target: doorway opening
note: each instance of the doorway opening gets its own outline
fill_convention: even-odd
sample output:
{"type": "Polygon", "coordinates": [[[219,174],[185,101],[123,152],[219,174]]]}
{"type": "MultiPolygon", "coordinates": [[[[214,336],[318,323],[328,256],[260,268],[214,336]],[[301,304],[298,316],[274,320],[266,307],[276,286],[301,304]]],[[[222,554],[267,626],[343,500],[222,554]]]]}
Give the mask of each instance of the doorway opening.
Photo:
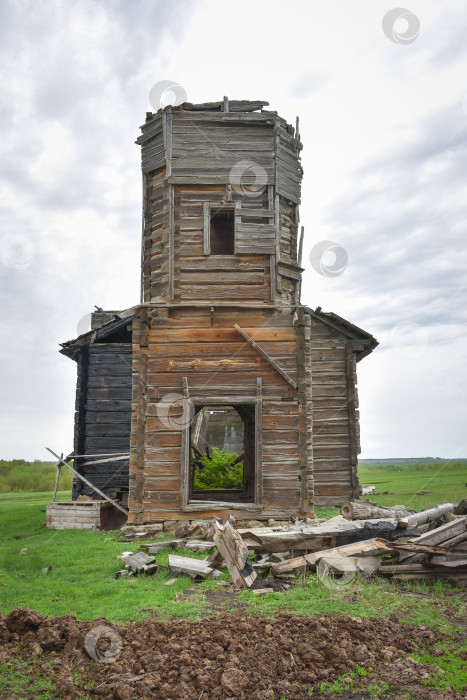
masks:
{"type": "Polygon", "coordinates": [[[210,404],[195,407],[195,414],[190,427],[190,500],[203,500],[254,502],[255,486],[255,406],[247,404],[223,405],[210,404]]]}

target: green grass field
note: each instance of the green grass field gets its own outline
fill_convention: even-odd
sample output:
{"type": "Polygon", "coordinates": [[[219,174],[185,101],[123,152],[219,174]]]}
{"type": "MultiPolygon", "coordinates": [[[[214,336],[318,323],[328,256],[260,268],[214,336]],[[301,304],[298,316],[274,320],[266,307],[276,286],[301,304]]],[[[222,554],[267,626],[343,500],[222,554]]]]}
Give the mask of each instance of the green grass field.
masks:
{"type": "MultiPolygon", "coordinates": [[[[172,586],[163,585],[171,576],[166,568],[168,552],[156,555],[160,570],[152,577],[115,579],[115,573],[121,566],[116,557],[127,550],[137,551],[138,544],[118,542],[118,531],[110,532],[70,530],[66,531],[49,530],[40,524],[45,521],[45,507],[51,501],[48,493],[0,494],[0,612],[8,612],[17,606],[25,606],[51,616],[70,614],[89,620],[101,616],[120,624],[153,616],[200,619],[205,615],[236,611],[231,598],[211,606],[212,594],[224,591],[213,578],[194,585],[190,579],[181,577],[172,586]],[[48,574],[41,571],[47,566],[53,567],[48,574]]],[[[395,614],[400,621],[432,627],[453,635],[465,620],[465,598],[447,584],[439,582],[431,588],[421,583],[407,585],[402,589],[385,579],[374,578],[369,581],[356,577],[349,585],[342,588],[328,588],[314,574],[300,577],[297,585],[286,592],[257,597],[250,590],[236,594],[235,605],[242,605],[242,613],[271,616],[283,612],[307,615],[344,612],[354,617],[385,616],[395,614]]],[[[453,637],[444,643],[449,655],[443,658],[419,657],[423,663],[435,663],[446,672],[439,690],[449,685],[460,691],[467,682],[462,656],[467,650],[453,637]]],[[[43,685],[43,679],[33,679],[26,668],[5,668],[4,681],[0,681],[0,693],[15,690],[22,698],[35,682],[36,698],[50,698],[51,689],[43,685]]],[[[395,491],[394,496],[378,497],[389,503],[408,502],[400,496],[419,488],[422,475],[379,472],[371,471],[367,483],[376,484],[373,476],[381,477],[395,491]],[[406,476],[410,476],[410,484],[401,485],[406,476]]],[[[452,485],[443,489],[443,500],[457,500],[452,485]]],[[[57,499],[67,501],[70,492],[60,492],[57,499]]],[[[338,509],[327,509],[319,514],[336,515],[338,509]]],[[[176,550],[179,555],[197,556],[187,550],[176,550]]],[[[458,471],[452,470],[448,479],[458,480],[458,471]]],[[[230,581],[228,573],[224,572],[221,580],[230,581]]],[[[337,693],[342,684],[335,687],[337,693]]]]}
{"type": "MultiPolygon", "coordinates": [[[[7,612],[17,605],[30,607],[44,614],[53,615],[73,614],[86,620],[103,615],[114,622],[142,619],[152,614],[198,618],[207,612],[206,594],[218,586],[213,579],[196,586],[196,595],[188,597],[182,596],[183,591],[191,586],[191,579],[181,577],[171,586],[162,585],[171,577],[166,568],[168,552],[161,552],[156,559],[161,568],[154,577],[115,579],[115,573],[122,565],[116,558],[126,550],[136,551],[138,545],[118,542],[118,532],[69,530],[63,531],[50,530],[40,524],[45,521],[45,507],[51,501],[48,493],[26,493],[22,494],[0,494],[0,611],[7,612]],[[42,568],[52,566],[50,573],[43,573],[42,568]]],[[[319,611],[347,612],[353,615],[375,615],[396,612],[406,620],[430,622],[443,625],[443,616],[412,598],[401,597],[393,585],[386,580],[376,579],[370,583],[358,582],[358,600],[346,590],[333,592],[317,581],[316,576],[311,575],[302,581],[304,587],[290,590],[287,595],[276,594],[265,597],[255,597],[249,592],[242,593],[241,598],[250,610],[271,614],[285,608],[303,614],[312,614],[319,611]]],[[[319,511],[320,515],[334,516],[339,510],[334,508],[319,511]]],[[[402,494],[400,473],[395,473],[400,482],[391,486],[402,494]]],[[[59,492],[58,500],[67,500],[70,492],[59,492]]],[[[181,555],[205,557],[188,551],[178,550],[181,555]]],[[[441,585],[434,592],[435,596],[450,588],[441,585]]],[[[388,503],[400,502],[400,497],[387,496],[388,503]]],[[[228,573],[223,573],[223,580],[229,580],[228,573]]]]}
{"type": "Polygon", "coordinates": [[[408,508],[419,511],[447,502],[457,503],[467,496],[467,463],[457,462],[433,462],[435,463],[409,465],[405,467],[398,465],[371,465],[366,463],[360,466],[358,471],[360,480],[363,486],[375,486],[377,494],[383,492],[388,494],[363,497],[383,506],[402,504],[408,508]]]}

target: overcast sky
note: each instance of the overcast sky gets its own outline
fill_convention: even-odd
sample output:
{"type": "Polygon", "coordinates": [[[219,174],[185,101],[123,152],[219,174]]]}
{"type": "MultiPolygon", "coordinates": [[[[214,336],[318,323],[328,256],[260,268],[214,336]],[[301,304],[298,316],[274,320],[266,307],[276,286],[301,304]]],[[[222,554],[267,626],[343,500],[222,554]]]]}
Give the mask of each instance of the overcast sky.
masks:
{"type": "Polygon", "coordinates": [[[45,444],[65,453],[72,449],[76,364],[58,353],[58,343],[76,336],[79,323],[96,305],[111,309],[128,308],[139,301],[141,206],[140,152],[134,141],[150,107],[149,93],[153,85],[167,79],[181,85],[191,102],[231,99],[264,99],[292,124],[299,114],[304,166],[301,223],[305,226],[303,303],[339,314],[373,334],[381,343],[377,350],[359,364],[362,457],[467,456],[467,4],[463,1],[415,0],[394,14],[394,3],[384,1],[244,0],[229,3],[218,0],[1,0],[0,5],[0,286],[2,303],[0,357],[0,458],[48,459],[45,444]]]}

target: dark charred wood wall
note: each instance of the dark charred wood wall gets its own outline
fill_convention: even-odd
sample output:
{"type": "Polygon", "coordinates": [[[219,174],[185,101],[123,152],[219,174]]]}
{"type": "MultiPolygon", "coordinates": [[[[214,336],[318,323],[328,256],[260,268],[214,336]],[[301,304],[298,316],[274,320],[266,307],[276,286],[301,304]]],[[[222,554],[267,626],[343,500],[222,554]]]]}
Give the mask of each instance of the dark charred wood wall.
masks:
{"type": "MultiPolygon", "coordinates": [[[[92,455],[104,453],[129,453],[131,416],[132,370],[132,348],[130,343],[98,343],[85,346],[80,350],[77,358],[78,374],[76,401],[74,453],[82,455],[92,455]]],[[[80,466],[88,459],[79,458],[75,460],[75,466],[91,483],[110,496],[116,496],[121,492],[128,491],[128,478],[129,462],[117,460],[84,467],[80,466]]],[[[82,494],[102,498],[75,476],[73,484],[73,499],[82,494]]]]}

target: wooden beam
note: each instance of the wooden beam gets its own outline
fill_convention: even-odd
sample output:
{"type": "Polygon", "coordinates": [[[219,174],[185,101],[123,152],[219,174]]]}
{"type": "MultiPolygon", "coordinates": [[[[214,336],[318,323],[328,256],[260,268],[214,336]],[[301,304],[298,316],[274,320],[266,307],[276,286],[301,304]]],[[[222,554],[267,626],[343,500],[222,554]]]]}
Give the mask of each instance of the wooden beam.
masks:
{"type": "Polygon", "coordinates": [[[125,455],[112,457],[108,457],[108,458],[85,462],[80,465],[81,467],[88,466],[93,466],[99,464],[117,461],[120,461],[125,460],[130,458],[130,457],[129,453],[125,455]]]}
{"type": "Polygon", "coordinates": [[[60,462],[62,461],[64,456],[62,452],[60,455],[59,462],[57,465],[57,470],[54,488],[53,497],[52,502],[54,503],[55,502],[58,485],[61,470],[61,466],[62,466],[60,462]]]}
{"type": "Polygon", "coordinates": [[[232,524],[233,518],[229,516],[221,522],[214,521],[215,532],[213,538],[216,545],[225,562],[233,581],[236,586],[244,588],[250,588],[257,576],[248,558],[249,552],[239,533],[234,528],[232,524]]]}
{"type": "Polygon", "coordinates": [[[128,511],[122,506],[117,502],[112,499],[105,494],[96,487],[83,476],[67,463],[58,455],[54,451],[47,447],[45,448],[53,455],[54,455],[61,464],[67,467],[80,479],[96,492],[113,505],[127,515],[128,515],[128,511]]]}
{"type": "Polygon", "coordinates": [[[300,235],[298,252],[297,261],[297,265],[301,268],[303,250],[304,232],[304,226],[302,226],[301,229],[300,235]]]}
{"type": "Polygon", "coordinates": [[[276,260],[275,255],[269,255],[270,265],[270,300],[275,302],[276,296],[276,260]]]}
{"type": "Polygon", "coordinates": [[[334,556],[341,557],[351,557],[359,554],[370,556],[381,556],[390,552],[393,544],[383,539],[375,538],[342,546],[323,550],[283,561],[273,565],[272,570],[272,575],[292,573],[303,567],[314,566],[321,558],[334,556]]]}
{"type": "Polygon", "coordinates": [[[169,199],[168,203],[169,209],[169,272],[169,299],[174,300],[174,294],[175,256],[175,241],[174,228],[175,230],[174,221],[174,189],[173,185],[169,185],[169,191],[168,189],[169,199]]]}
{"type": "MultiPolygon", "coordinates": [[[[274,219],[275,225],[275,258],[277,264],[281,260],[280,241],[280,203],[279,196],[277,193],[275,196],[274,205],[275,215],[274,219]]],[[[281,292],[281,278],[278,273],[276,276],[276,290],[281,292]]],[[[276,143],[278,142],[278,138],[276,135],[276,143]]]]}
{"type": "Polygon", "coordinates": [[[206,562],[206,561],[193,558],[169,554],[168,561],[168,565],[169,569],[172,573],[183,574],[193,578],[200,578],[204,579],[214,571],[206,562]]]}
{"type": "Polygon", "coordinates": [[[203,202],[203,255],[206,256],[210,255],[210,202],[203,202]]]}
{"type": "Polygon", "coordinates": [[[190,478],[190,427],[191,421],[189,420],[190,414],[190,404],[188,378],[182,377],[183,396],[182,405],[182,409],[183,423],[181,427],[182,432],[181,439],[181,472],[180,489],[181,507],[187,506],[191,489],[190,478]]]}
{"type": "Polygon", "coordinates": [[[229,111],[229,98],[226,96],[224,96],[223,99],[223,109],[224,113],[228,113],[229,111]]]}
{"type": "Polygon", "coordinates": [[[348,501],[341,504],[341,515],[345,518],[349,520],[384,519],[391,519],[404,517],[409,512],[404,505],[398,505],[389,507],[379,506],[367,501],[348,501]]]}
{"type": "Polygon", "coordinates": [[[281,368],[238,324],[234,324],[234,328],[238,331],[250,346],[264,359],[295,389],[297,389],[297,385],[295,381],[281,368]]]}
{"type": "Polygon", "coordinates": [[[263,413],[262,398],[262,378],[258,376],[257,381],[256,397],[255,416],[255,501],[259,506],[262,502],[263,492],[262,459],[262,417],[263,413]]]}
{"type": "Polygon", "coordinates": [[[398,520],[398,527],[405,529],[409,529],[417,525],[421,525],[438,519],[454,510],[455,504],[446,503],[424,511],[403,517],[398,520]]]}
{"type": "Polygon", "coordinates": [[[466,531],[467,527],[467,516],[463,516],[451,522],[445,524],[433,530],[427,532],[418,537],[412,538],[409,542],[418,544],[435,545],[442,544],[446,541],[458,536],[466,531]]]}

